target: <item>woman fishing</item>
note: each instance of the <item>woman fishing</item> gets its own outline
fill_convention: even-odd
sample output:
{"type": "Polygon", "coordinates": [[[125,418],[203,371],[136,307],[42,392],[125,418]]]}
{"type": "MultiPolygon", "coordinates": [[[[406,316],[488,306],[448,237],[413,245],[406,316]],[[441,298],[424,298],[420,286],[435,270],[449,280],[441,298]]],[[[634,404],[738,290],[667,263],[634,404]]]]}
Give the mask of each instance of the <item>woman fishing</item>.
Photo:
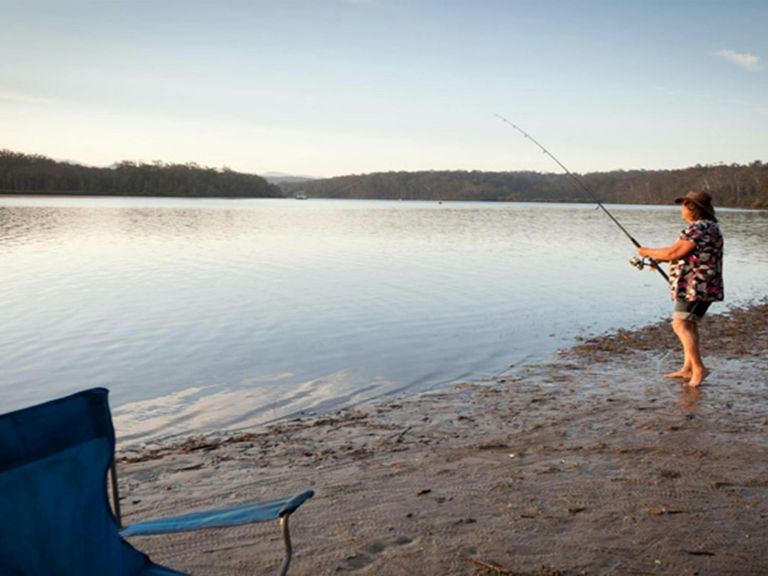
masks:
{"type": "Polygon", "coordinates": [[[669,262],[669,278],[674,307],[672,326],[683,347],[684,359],[682,369],[669,373],[664,377],[687,379],[687,386],[698,387],[709,373],[701,358],[698,324],[713,301],[723,301],[724,296],[722,272],[723,240],[710,196],[707,192],[691,191],[684,196],[676,199],[675,203],[681,205],[681,217],[690,225],[682,231],[677,241],[670,246],[662,248],[638,247],[638,254],[642,257],[669,262]]]}
{"type": "Polygon", "coordinates": [[[682,368],[664,376],[686,379],[689,386],[698,387],[709,373],[702,363],[699,342],[698,322],[702,318],[712,302],[723,300],[722,260],[723,242],[710,196],[707,192],[691,191],[683,197],[675,199],[675,203],[681,205],[682,217],[689,225],[681,234],[676,243],[668,247],[655,249],[643,247],[606,208],[585,183],[528,133],[501,115],[495,114],[498,118],[522,134],[559,165],[575,184],[587,193],[638,249],[638,253],[641,257],[650,259],[650,266],[669,282],[675,305],[673,316],[673,329],[683,346],[684,360],[682,368]],[[657,265],[657,261],[670,261],[669,276],[657,265]]]}

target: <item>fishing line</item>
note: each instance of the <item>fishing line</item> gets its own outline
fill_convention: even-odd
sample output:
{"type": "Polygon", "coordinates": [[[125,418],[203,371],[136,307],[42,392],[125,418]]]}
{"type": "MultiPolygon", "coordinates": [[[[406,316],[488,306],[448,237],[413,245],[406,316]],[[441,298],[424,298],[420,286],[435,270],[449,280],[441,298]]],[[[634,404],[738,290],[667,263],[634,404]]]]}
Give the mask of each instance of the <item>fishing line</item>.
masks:
{"type": "MultiPolygon", "coordinates": [[[[588,195],[619,228],[638,249],[642,246],[611,213],[607,209],[587,185],[579,177],[574,174],[558,159],[534,138],[518,126],[499,114],[494,114],[501,120],[519,132],[527,139],[533,143],[562,168],[563,171],[570,177],[572,181],[588,195]]],[[[666,281],[669,281],[667,274],[660,268],[657,261],[649,258],[649,266],[659,272],[666,281]]],[[[630,261],[631,264],[641,270],[645,265],[644,261],[634,256],[630,261]]]]}

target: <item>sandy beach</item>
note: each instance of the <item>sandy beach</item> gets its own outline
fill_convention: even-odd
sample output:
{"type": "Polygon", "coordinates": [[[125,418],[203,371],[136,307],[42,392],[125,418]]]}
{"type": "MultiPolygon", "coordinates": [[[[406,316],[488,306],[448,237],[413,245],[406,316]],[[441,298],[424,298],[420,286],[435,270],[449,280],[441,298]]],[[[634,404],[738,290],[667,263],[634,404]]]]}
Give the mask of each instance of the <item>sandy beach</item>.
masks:
{"type": "MultiPolygon", "coordinates": [[[[698,390],[661,376],[681,363],[679,347],[667,321],[635,331],[621,331],[588,340],[542,364],[514,367],[491,382],[458,383],[447,391],[384,401],[362,407],[285,422],[250,432],[170,440],[118,454],[124,522],[280,496],[312,488],[317,494],[291,518],[295,553],[290,574],[433,575],[591,575],[595,574],[742,575],[768,574],[768,405],[765,394],[768,381],[768,300],[707,318],[701,326],[705,361],[713,372],[698,390]]],[[[193,574],[274,574],[283,554],[276,523],[239,528],[130,539],[156,561],[193,574]]]]}

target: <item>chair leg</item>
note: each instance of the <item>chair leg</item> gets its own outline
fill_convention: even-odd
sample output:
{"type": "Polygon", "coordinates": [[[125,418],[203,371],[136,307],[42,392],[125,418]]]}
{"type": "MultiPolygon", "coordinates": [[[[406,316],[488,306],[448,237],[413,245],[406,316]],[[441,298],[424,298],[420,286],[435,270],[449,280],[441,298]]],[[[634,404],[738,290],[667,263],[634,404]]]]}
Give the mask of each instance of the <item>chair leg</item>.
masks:
{"type": "Polygon", "coordinates": [[[117,473],[116,461],[113,457],[110,467],[110,476],[112,496],[113,511],[118,525],[118,529],[122,529],[122,523],[120,501],[117,473]]]}
{"type": "Polygon", "coordinates": [[[286,554],[283,562],[280,568],[279,576],[286,576],[292,555],[292,548],[289,529],[289,518],[290,514],[285,514],[279,518],[281,532],[285,546],[285,552],[286,554]]]}

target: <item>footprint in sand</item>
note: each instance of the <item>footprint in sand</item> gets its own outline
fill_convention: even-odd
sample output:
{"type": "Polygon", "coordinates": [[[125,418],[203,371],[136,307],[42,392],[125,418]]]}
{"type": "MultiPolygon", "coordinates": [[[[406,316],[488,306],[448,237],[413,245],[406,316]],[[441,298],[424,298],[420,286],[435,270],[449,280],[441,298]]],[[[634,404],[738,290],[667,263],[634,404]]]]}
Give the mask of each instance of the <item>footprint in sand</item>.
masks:
{"type": "MultiPolygon", "coordinates": [[[[374,562],[377,558],[389,546],[381,542],[374,542],[364,547],[361,551],[346,558],[344,564],[337,567],[337,572],[341,572],[358,570],[374,562]]],[[[405,536],[401,536],[392,541],[395,546],[402,546],[412,543],[413,539],[405,536]]]]}

